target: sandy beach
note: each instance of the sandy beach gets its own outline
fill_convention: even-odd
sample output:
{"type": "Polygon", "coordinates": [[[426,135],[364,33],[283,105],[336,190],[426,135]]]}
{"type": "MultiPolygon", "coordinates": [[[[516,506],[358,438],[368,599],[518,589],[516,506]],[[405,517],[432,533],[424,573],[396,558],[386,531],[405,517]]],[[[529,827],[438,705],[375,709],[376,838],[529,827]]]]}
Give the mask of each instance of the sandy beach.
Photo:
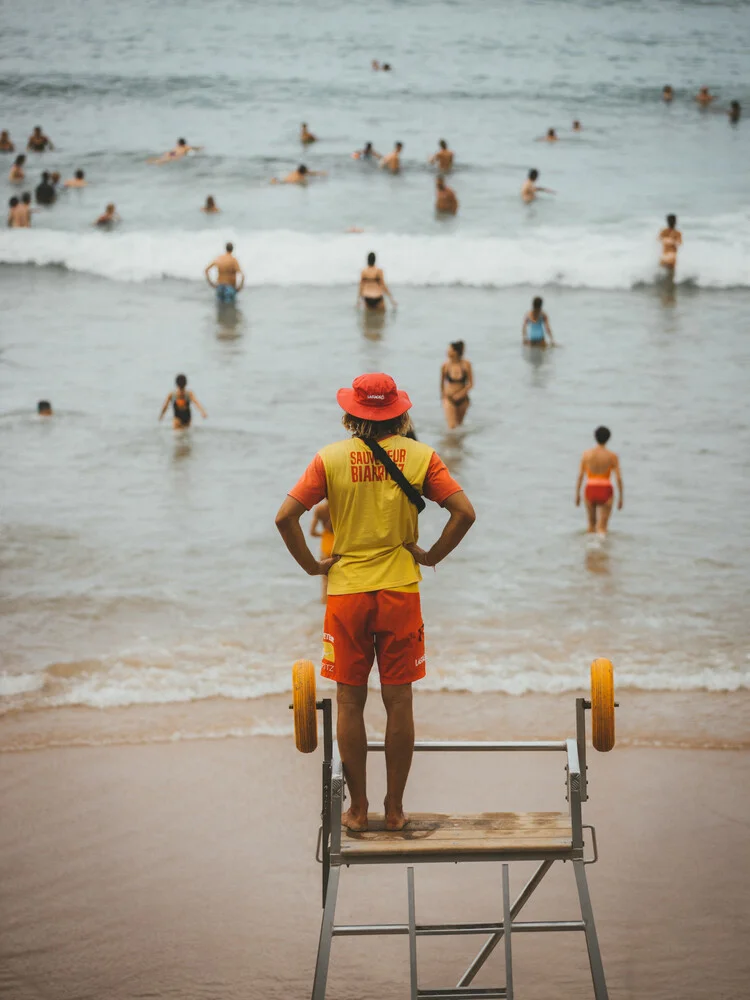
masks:
{"type": "MultiPolygon", "coordinates": [[[[297,755],[291,740],[257,737],[160,745],[93,747],[7,753],[0,756],[2,904],[0,908],[0,994],[17,999],[179,997],[188,1000],[305,997],[310,991],[320,915],[320,870],[313,859],[319,811],[319,756],[297,755]]],[[[611,997],[695,1000],[747,996],[750,869],[747,864],[750,758],[747,751],[617,749],[609,755],[590,755],[591,798],[584,817],[597,827],[601,857],[588,871],[611,997]]],[[[407,802],[415,811],[563,809],[563,766],[542,755],[514,755],[497,763],[485,755],[416,759],[407,802]]],[[[335,941],[329,983],[330,999],[404,997],[408,989],[408,947],[404,938],[335,941]]],[[[531,1000],[586,997],[590,992],[584,942],[576,935],[526,935],[516,941],[514,968],[518,994],[531,1000]]],[[[500,903],[500,869],[443,865],[417,871],[417,911],[442,919],[496,919],[500,903]]],[[[406,886],[402,867],[344,871],[340,899],[340,919],[405,920],[406,886]]],[[[472,938],[420,943],[421,976],[424,984],[452,985],[480,944],[472,938]]],[[[573,871],[558,864],[527,909],[529,919],[576,917],[573,871]]],[[[371,801],[378,801],[381,760],[372,758],[371,801]]],[[[499,954],[481,983],[500,979],[499,954]]],[[[512,884],[517,890],[528,866],[512,868],[512,884]]]]}

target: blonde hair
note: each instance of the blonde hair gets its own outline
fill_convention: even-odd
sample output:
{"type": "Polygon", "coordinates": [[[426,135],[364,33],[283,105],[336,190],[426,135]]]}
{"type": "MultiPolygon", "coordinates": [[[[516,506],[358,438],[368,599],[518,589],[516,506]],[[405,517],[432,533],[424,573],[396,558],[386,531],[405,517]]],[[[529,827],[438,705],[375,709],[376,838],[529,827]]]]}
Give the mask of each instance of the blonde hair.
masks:
{"type": "Polygon", "coordinates": [[[411,419],[408,411],[397,417],[383,421],[368,420],[360,418],[348,413],[344,413],[342,420],[344,427],[351,432],[353,436],[364,438],[376,438],[391,435],[406,436],[412,429],[411,419]]]}

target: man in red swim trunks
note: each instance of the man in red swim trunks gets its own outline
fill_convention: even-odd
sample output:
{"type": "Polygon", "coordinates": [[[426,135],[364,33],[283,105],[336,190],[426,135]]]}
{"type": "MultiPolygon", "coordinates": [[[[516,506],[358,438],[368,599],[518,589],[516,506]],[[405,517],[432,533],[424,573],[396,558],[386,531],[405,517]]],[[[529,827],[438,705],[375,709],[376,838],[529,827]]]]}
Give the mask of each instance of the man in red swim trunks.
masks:
{"type": "Polygon", "coordinates": [[[617,505],[618,510],[622,510],[624,498],[622,479],[618,455],[605,447],[611,435],[608,428],[601,426],[595,430],[596,446],[583,453],[576,488],[576,507],[581,503],[581,489],[585,476],[587,480],[584,495],[584,499],[588,517],[588,532],[606,535],[608,522],[612,511],[614,492],[610,477],[613,472],[618,486],[619,497],[617,505]]]}
{"type": "Polygon", "coordinates": [[[280,507],[275,522],[291,554],[309,575],[328,574],[328,596],[324,626],[322,676],[337,681],[337,738],[352,802],[342,821],[352,831],[368,829],[368,803],[366,789],[366,735],[363,717],[369,674],[376,656],[387,717],[385,744],[387,791],[384,803],[386,827],[398,831],[408,823],[403,811],[403,795],[413,755],[414,733],[411,684],[425,675],[424,629],[419,597],[420,565],[435,566],[458,545],[476,518],[471,503],[432,448],[405,436],[411,429],[409,396],[385,373],[359,375],[350,389],[341,389],[336,397],[344,412],[343,423],[352,436],[322,448],[280,507]],[[439,538],[427,552],[418,546],[417,508],[364,441],[376,441],[417,492],[444,507],[451,515],[439,538]],[[301,515],[327,497],[335,542],[331,558],[317,560],[309,549],[300,525],[301,515]]]}

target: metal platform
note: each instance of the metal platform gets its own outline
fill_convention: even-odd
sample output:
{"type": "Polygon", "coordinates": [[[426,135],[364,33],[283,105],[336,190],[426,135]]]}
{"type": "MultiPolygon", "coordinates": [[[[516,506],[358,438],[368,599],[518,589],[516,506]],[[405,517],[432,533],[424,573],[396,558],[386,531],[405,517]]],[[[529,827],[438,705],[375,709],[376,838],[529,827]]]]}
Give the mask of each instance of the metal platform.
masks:
{"type": "MultiPolygon", "coordinates": [[[[585,711],[591,704],[580,697],[576,702],[576,739],[546,742],[417,742],[415,752],[544,752],[565,754],[568,812],[488,813],[473,815],[414,814],[404,831],[386,831],[382,817],[372,816],[367,832],[350,832],[341,825],[346,783],[337,745],[333,742],[331,700],[317,703],[324,716],[323,809],[317,856],[323,867],[323,914],[312,995],[312,1000],[325,1000],[332,939],[341,936],[403,935],[409,938],[411,1000],[426,1000],[507,998],[513,1000],[512,936],[517,933],[544,932],[584,932],[595,1000],[609,1000],[584,866],[598,860],[595,831],[582,823],[582,803],[587,801],[585,711]],[[461,862],[501,862],[501,909],[496,922],[427,924],[416,921],[415,864],[461,862]],[[335,914],[339,882],[344,866],[379,864],[407,864],[406,923],[336,925],[335,914]],[[420,936],[479,935],[487,938],[455,986],[438,989],[419,989],[418,979],[417,941],[420,936]],[[581,920],[519,921],[517,917],[556,860],[572,862],[581,912],[581,920]],[[505,983],[491,988],[473,986],[473,980],[502,940],[505,959],[505,983]],[[511,902],[509,862],[537,860],[538,866],[516,899],[511,902]],[[591,829],[593,858],[584,858],[584,829],[591,829]]],[[[383,743],[368,743],[368,751],[383,751],[383,743]]]]}

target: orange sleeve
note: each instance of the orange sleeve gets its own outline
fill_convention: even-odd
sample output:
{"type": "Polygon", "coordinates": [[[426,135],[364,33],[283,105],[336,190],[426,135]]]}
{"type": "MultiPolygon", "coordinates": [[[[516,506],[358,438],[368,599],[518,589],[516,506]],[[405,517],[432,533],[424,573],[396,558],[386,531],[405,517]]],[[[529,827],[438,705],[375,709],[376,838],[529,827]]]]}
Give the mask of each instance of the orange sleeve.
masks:
{"type": "Polygon", "coordinates": [[[428,499],[441,505],[452,495],[462,491],[462,487],[452,478],[446,466],[437,453],[433,452],[425,477],[423,488],[423,495],[428,499]]]}
{"type": "Polygon", "coordinates": [[[327,486],[324,463],[317,453],[299,480],[287,493],[309,510],[324,499],[327,495],[327,486]]]}

